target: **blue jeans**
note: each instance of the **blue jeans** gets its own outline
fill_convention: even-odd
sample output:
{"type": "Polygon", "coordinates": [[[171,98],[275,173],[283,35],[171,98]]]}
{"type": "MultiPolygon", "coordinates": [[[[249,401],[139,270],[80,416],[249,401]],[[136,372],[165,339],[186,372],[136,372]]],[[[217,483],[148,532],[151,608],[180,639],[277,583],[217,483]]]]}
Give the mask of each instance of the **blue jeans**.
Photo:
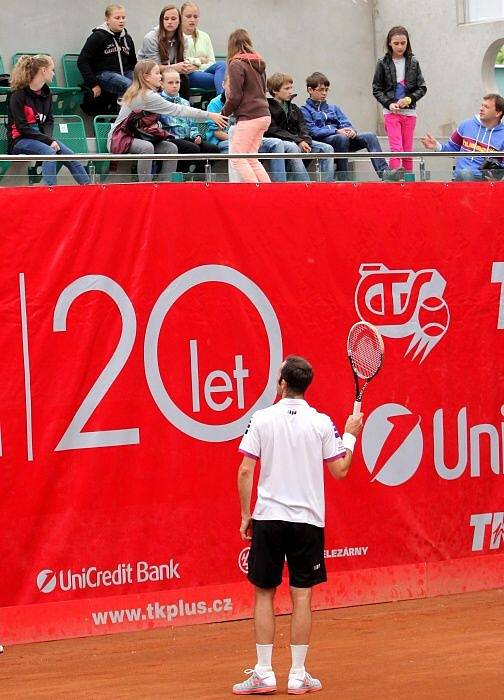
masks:
{"type": "MultiPolygon", "coordinates": [[[[286,170],[293,175],[292,179],[296,181],[307,182],[311,180],[302,159],[286,159],[286,170]]],[[[324,181],[332,181],[334,173],[334,161],[331,159],[321,159],[320,163],[324,181]]],[[[332,147],[328,144],[316,141],[312,141],[311,148],[311,153],[330,153],[334,152],[332,147]]],[[[283,141],[285,153],[300,153],[301,150],[295,142],[283,141]]]]}
{"type": "MultiPolygon", "coordinates": [[[[271,180],[275,182],[286,182],[286,177],[285,162],[282,158],[265,161],[265,165],[269,172],[271,180]]],[[[284,146],[285,142],[279,139],[273,138],[263,138],[260,145],[259,150],[260,153],[284,153],[284,146]]],[[[218,142],[219,153],[229,153],[229,140],[218,142]]]]}
{"type": "MultiPolygon", "coordinates": [[[[284,159],[279,158],[266,161],[266,166],[273,182],[286,182],[286,172],[284,159]]],[[[286,142],[276,138],[263,138],[259,149],[259,153],[285,153],[284,146],[286,142]]]]}
{"type": "Polygon", "coordinates": [[[106,91],[121,97],[131,84],[133,79],[133,71],[126,71],[124,75],[111,71],[102,71],[96,75],[100,86],[106,91]]]}
{"type": "MultiPolygon", "coordinates": [[[[55,151],[48,145],[38,140],[27,138],[22,138],[13,146],[13,154],[21,154],[41,156],[46,155],[55,155],[55,151]]],[[[65,161],[63,164],[67,167],[78,184],[90,184],[90,179],[83,165],[78,161],[65,161]]],[[[49,186],[53,186],[57,184],[57,166],[60,164],[55,161],[47,161],[42,163],[42,173],[44,182],[49,186]]],[[[55,141],[59,144],[60,149],[57,153],[61,155],[70,155],[74,153],[60,141],[55,141]]]]}
{"type": "MultiPolygon", "coordinates": [[[[369,152],[373,153],[382,152],[377,136],[371,132],[364,132],[356,135],[353,139],[341,134],[334,134],[323,139],[324,142],[330,144],[336,153],[350,152],[354,152],[365,149],[369,152]]],[[[371,159],[374,170],[379,176],[388,168],[387,161],[383,158],[375,158],[371,159]]],[[[342,174],[348,172],[348,159],[336,159],[336,172],[342,174]]]]}
{"type": "Polygon", "coordinates": [[[226,68],[226,63],[221,61],[213,64],[204,71],[195,71],[188,74],[189,86],[191,88],[199,88],[207,90],[214,90],[219,95],[223,90],[222,84],[224,79],[226,68]]]}

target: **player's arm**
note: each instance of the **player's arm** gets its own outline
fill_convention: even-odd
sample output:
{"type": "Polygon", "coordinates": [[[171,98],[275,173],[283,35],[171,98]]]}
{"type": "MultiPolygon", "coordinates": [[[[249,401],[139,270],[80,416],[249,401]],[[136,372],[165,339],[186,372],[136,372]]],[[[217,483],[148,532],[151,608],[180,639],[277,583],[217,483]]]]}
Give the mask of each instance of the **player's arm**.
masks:
{"type": "Polygon", "coordinates": [[[334,478],[339,480],[346,477],[352,461],[355,442],[363,427],[363,414],[361,413],[357,416],[350,415],[346,421],[344,434],[342,440],[346,451],[344,456],[331,460],[325,461],[330,473],[334,478]]]}
{"type": "Polygon", "coordinates": [[[237,481],[240,504],[241,512],[241,518],[240,533],[243,540],[251,540],[251,508],[250,508],[254,474],[257,458],[245,454],[239,467],[237,481]]]}

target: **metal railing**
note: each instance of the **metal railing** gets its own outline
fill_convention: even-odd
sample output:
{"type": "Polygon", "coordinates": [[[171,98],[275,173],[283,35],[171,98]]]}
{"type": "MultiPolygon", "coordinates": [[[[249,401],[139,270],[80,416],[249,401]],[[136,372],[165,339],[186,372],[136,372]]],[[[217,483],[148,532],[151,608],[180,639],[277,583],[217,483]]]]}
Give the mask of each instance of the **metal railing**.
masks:
{"type": "Polygon", "coordinates": [[[321,182],[323,178],[323,173],[321,169],[321,161],[329,159],[369,160],[375,158],[412,158],[418,162],[420,181],[426,181],[426,158],[442,159],[447,158],[455,159],[472,157],[477,158],[504,158],[504,151],[478,153],[474,155],[468,152],[436,151],[422,151],[400,152],[383,151],[370,153],[366,152],[322,153],[250,153],[230,154],[226,153],[172,154],[155,153],[151,154],[133,154],[95,153],[63,155],[56,154],[52,155],[10,155],[0,154],[0,163],[33,162],[56,161],[54,162],[76,161],[91,162],[89,166],[89,174],[92,182],[95,183],[95,171],[93,163],[103,161],[126,162],[147,160],[148,161],[205,161],[204,177],[206,182],[211,182],[212,176],[211,163],[221,161],[228,161],[232,159],[286,160],[297,159],[315,161],[315,180],[321,182]]]}

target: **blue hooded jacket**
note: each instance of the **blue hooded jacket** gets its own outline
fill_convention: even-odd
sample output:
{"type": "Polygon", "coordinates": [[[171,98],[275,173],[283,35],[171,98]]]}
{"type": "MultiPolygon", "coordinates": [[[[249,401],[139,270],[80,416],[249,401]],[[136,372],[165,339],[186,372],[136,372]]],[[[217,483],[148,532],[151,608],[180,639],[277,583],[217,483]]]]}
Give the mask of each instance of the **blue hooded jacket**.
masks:
{"type": "Polygon", "coordinates": [[[329,104],[325,101],[321,102],[308,98],[301,109],[311,136],[316,140],[322,140],[335,134],[339,128],[354,128],[351,122],[345,114],[338,106],[329,104]]]}

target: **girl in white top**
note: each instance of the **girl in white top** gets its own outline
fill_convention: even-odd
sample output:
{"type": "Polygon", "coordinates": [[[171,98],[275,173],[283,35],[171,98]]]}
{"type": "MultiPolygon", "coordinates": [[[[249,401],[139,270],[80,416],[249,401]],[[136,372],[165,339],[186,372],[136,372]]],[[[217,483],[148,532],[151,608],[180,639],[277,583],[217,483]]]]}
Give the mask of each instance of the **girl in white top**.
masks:
{"type": "Polygon", "coordinates": [[[186,2],[181,6],[182,29],[187,42],[186,58],[190,63],[192,68],[188,75],[190,87],[198,88],[206,90],[215,90],[216,94],[221,94],[226,67],[226,63],[222,61],[216,63],[213,47],[209,35],[198,28],[200,16],[199,6],[192,2],[186,2]]]}
{"type": "MultiPolygon", "coordinates": [[[[151,60],[140,60],[135,66],[132,85],[125,93],[121,102],[121,109],[109,133],[108,140],[108,151],[115,128],[129,116],[132,111],[144,111],[180,117],[189,117],[201,123],[211,118],[220,128],[226,128],[228,119],[224,116],[164,100],[158,92],[161,85],[161,72],[158,64],[151,60]]],[[[129,153],[166,153],[177,154],[177,147],[169,139],[156,144],[138,138],[134,138],[130,147],[129,153]]],[[[150,181],[152,177],[152,161],[144,160],[138,162],[138,176],[140,181],[150,181]]],[[[165,176],[175,170],[177,164],[175,160],[163,161],[161,176],[165,176]]]]}

